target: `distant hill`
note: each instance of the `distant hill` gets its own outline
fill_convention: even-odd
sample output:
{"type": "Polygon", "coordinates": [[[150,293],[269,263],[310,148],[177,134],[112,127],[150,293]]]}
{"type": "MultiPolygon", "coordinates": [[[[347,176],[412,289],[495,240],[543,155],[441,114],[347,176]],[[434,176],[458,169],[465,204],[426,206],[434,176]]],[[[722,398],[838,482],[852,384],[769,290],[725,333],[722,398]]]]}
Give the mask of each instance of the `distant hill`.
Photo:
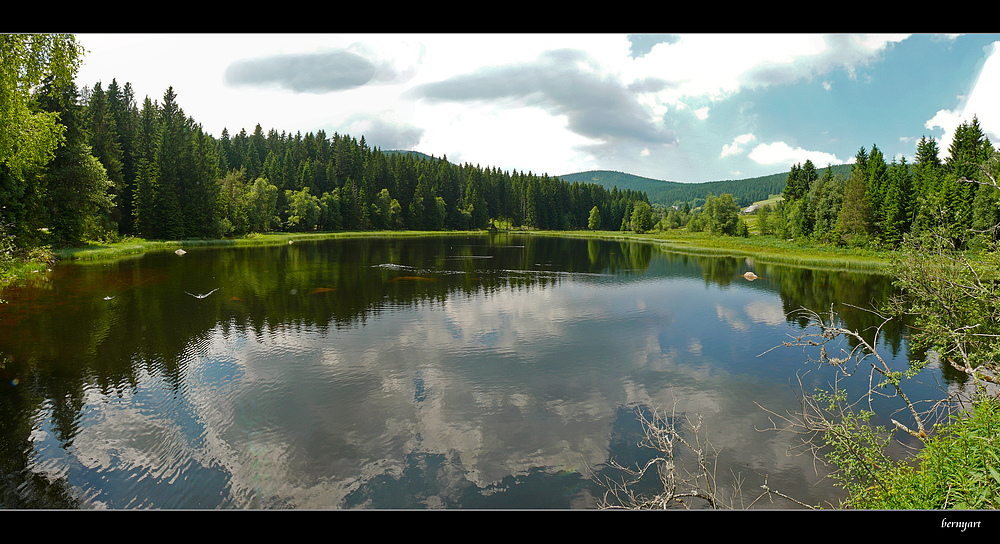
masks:
{"type": "MultiPolygon", "coordinates": [[[[667,205],[683,202],[691,202],[704,199],[709,193],[715,195],[730,193],[741,207],[780,193],[784,190],[788,172],[784,172],[760,177],[730,180],[694,183],[685,183],[653,179],[620,172],[597,170],[558,176],[562,180],[570,182],[596,183],[608,188],[631,189],[645,192],[651,202],[667,205]]],[[[838,165],[831,168],[833,174],[840,174],[846,178],[850,172],[851,165],[838,165]]],[[[824,174],[826,167],[816,169],[820,175],[824,174]]]]}
{"type": "MultiPolygon", "coordinates": [[[[645,192],[651,203],[659,203],[667,206],[687,202],[698,204],[706,198],[709,193],[716,195],[727,193],[732,195],[739,206],[743,207],[781,193],[785,188],[788,171],[760,177],[693,183],[660,180],[616,171],[594,170],[557,176],[561,180],[568,182],[595,183],[610,189],[616,187],[621,190],[633,190],[645,192]]],[[[407,150],[381,150],[387,154],[401,154],[412,155],[419,159],[430,159],[434,157],[420,152],[407,150]]],[[[836,165],[831,168],[833,173],[847,178],[850,173],[851,165],[836,165]]],[[[823,175],[826,166],[817,168],[818,174],[823,175]]]]}
{"type": "Polygon", "coordinates": [[[433,157],[417,151],[403,150],[381,150],[382,153],[387,155],[391,154],[395,154],[408,155],[413,156],[418,159],[425,160],[433,158],[433,157]]]}

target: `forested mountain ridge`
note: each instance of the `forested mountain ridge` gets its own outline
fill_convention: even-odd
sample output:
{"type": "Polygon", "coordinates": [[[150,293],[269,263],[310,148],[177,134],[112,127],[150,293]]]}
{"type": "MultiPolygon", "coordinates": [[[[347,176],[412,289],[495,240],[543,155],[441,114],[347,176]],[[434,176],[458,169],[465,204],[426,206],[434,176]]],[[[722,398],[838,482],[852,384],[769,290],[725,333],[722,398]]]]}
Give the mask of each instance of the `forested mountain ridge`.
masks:
{"type": "MultiPolygon", "coordinates": [[[[765,176],[733,180],[724,180],[692,183],[660,180],[615,171],[595,170],[557,176],[562,180],[571,182],[596,183],[609,189],[617,186],[621,190],[634,190],[646,193],[650,202],[668,206],[684,202],[701,202],[709,195],[731,194],[739,206],[744,207],[752,203],[783,192],[788,175],[788,171],[765,176]]],[[[851,165],[834,165],[830,167],[833,174],[847,177],[850,173],[851,165]]]]}

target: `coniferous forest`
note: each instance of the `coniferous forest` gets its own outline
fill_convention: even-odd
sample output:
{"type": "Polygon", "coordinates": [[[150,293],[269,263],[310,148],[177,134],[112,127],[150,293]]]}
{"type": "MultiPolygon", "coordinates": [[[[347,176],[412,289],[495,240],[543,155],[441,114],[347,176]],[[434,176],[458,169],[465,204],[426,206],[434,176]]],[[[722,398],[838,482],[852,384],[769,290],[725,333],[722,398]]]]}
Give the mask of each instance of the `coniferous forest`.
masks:
{"type": "MultiPolygon", "coordinates": [[[[113,241],[125,236],[164,239],[235,237],[272,231],[456,230],[498,228],[633,230],[687,228],[726,234],[748,234],[734,218],[733,194],[707,196],[702,210],[654,208],[650,216],[646,192],[517,171],[510,172],[407,152],[383,151],[366,143],[364,135],[288,132],[260,127],[210,134],[181,108],[181,98],[169,87],[160,98],[136,97],[130,84],[94,82],[79,87],[73,76],[83,52],[71,35],[3,35],[3,86],[0,109],[0,255],[42,246],[69,247],[91,240],[113,241]],[[698,211],[713,212],[715,220],[698,211]]],[[[853,247],[896,248],[907,235],[948,230],[960,246],[968,243],[967,232],[979,232],[982,239],[996,240],[1000,215],[1000,190],[984,181],[991,175],[995,151],[975,118],[959,127],[945,154],[934,139],[922,138],[911,165],[905,158],[888,160],[876,146],[861,149],[847,178],[828,169],[821,173],[810,161],[794,165],[786,178],[782,203],[758,212],[757,230],[759,234],[853,247]]]]}
{"type": "Polygon", "coordinates": [[[636,202],[649,203],[645,193],[584,183],[569,183],[550,176],[449,162],[446,158],[426,158],[412,153],[386,152],[368,145],[363,135],[265,131],[259,124],[252,132],[224,130],[218,137],[205,132],[196,120],[186,115],[174,90],[169,87],[158,101],[147,97],[139,103],[129,83],[96,82],[81,89],[73,82],[59,86],[47,82],[35,96],[39,110],[59,114],[66,138],[47,165],[16,171],[4,167],[0,187],[0,209],[8,237],[22,247],[43,243],[66,247],[92,239],[113,240],[126,234],[153,239],[215,238],[273,231],[436,230],[485,229],[498,226],[546,229],[587,229],[592,209],[597,208],[602,219],[598,228],[618,229],[636,202]]]}
{"type": "Polygon", "coordinates": [[[922,137],[912,164],[904,158],[887,160],[875,144],[869,150],[862,147],[856,154],[854,164],[848,177],[832,174],[829,167],[822,173],[809,161],[791,166],[783,193],[784,200],[772,211],[766,210],[758,217],[760,232],[788,239],[806,239],[852,247],[899,248],[907,236],[934,234],[949,237],[951,245],[959,249],[968,248],[970,243],[997,242],[1000,222],[1000,192],[994,184],[997,156],[993,147],[975,117],[958,127],[944,157],[935,139],[922,137]]]}

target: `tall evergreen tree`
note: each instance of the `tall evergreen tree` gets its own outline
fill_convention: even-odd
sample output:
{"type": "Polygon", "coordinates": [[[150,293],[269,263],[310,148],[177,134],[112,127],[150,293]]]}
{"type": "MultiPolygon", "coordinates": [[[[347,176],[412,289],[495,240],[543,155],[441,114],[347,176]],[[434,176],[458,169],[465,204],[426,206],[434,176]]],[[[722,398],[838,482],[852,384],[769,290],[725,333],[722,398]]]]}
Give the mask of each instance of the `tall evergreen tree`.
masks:
{"type": "Polygon", "coordinates": [[[40,211],[42,192],[38,176],[30,173],[32,169],[40,168],[53,159],[56,150],[63,140],[63,128],[55,112],[42,110],[37,106],[35,92],[44,81],[50,78],[58,86],[70,84],[83,58],[83,49],[74,36],[66,34],[0,34],[0,242],[3,246],[27,248],[38,242],[40,211]]]}
{"type": "Polygon", "coordinates": [[[992,152],[992,145],[981,129],[978,120],[975,116],[971,122],[963,123],[956,129],[944,167],[946,171],[941,191],[941,196],[955,240],[964,239],[964,233],[973,227],[973,209],[978,185],[976,181],[981,179],[981,167],[988,159],[992,152]]]}
{"type": "MultiPolygon", "coordinates": [[[[125,187],[125,180],[123,170],[123,156],[115,117],[108,100],[108,96],[104,91],[100,82],[97,82],[91,92],[87,106],[86,125],[89,136],[89,143],[93,154],[103,165],[112,184],[112,192],[119,201],[124,197],[125,187]]],[[[122,209],[116,209],[112,219],[116,225],[124,222],[125,218],[121,214],[122,209]]]]}
{"type": "Polygon", "coordinates": [[[72,83],[61,88],[46,87],[41,104],[51,111],[57,112],[66,129],[66,143],[56,151],[55,157],[45,169],[43,178],[46,188],[46,207],[50,213],[50,228],[55,244],[62,246],[78,245],[88,238],[114,234],[115,225],[107,223],[108,215],[113,207],[112,184],[105,169],[94,155],[88,144],[84,109],[79,103],[79,94],[72,83]]]}
{"type": "Polygon", "coordinates": [[[904,157],[898,162],[894,160],[889,167],[888,182],[883,203],[883,212],[882,229],[883,237],[890,245],[897,246],[902,242],[904,235],[910,232],[913,216],[912,212],[914,201],[911,176],[909,166],[904,157]]]}
{"type": "MultiPolygon", "coordinates": [[[[884,207],[888,182],[888,174],[889,168],[884,156],[877,146],[873,145],[867,159],[865,172],[866,192],[867,201],[871,214],[872,227],[878,228],[885,215],[884,207]]],[[[883,230],[879,229],[875,232],[881,234],[883,230]]]]}
{"type": "Polygon", "coordinates": [[[837,219],[836,234],[841,243],[854,247],[862,246],[868,242],[870,236],[871,222],[871,212],[867,202],[867,189],[862,165],[868,161],[859,161],[854,167],[850,176],[845,185],[842,207],[837,219]]]}
{"type": "Polygon", "coordinates": [[[184,161],[188,155],[189,138],[187,132],[187,119],[177,103],[173,88],[169,87],[164,94],[162,107],[160,108],[159,129],[154,164],[157,181],[154,197],[155,207],[154,231],[148,234],[161,239],[180,239],[185,235],[184,220],[181,205],[184,161]]]}
{"type": "Polygon", "coordinates": [[[837,217],[843,205],[844,189],[844,179],[839,175],[833,175],[832,170],[829,166],[822,178],[814,185],[814,189],[811,193],[814,200],[813,236],[818,240],[825,242],[833,241],[833,234],[836,228],[837,217]]]}
{"type": "Polygon", "coordinates": [[[925,136],[919,141],[913,167],[914,217],[911,227],[911,233],[918,234],[931,231],[939,223],[942,211],[940,194],[942,179],[942,163],[939,157],[939,150],[936,140],[925,136]]]}
{"type": "Polygon", "coordinates": [[[107,90],[108,107],[114,119],[118,144],[121,154],[121,172],[122,184],[118,189],[116,202],[118,226],[121,233],[130,234],[133,230],[133,216],[132,209],[134,185],[137,172],[137,148],[139,113],[131,84],[127,83],[122,87],[113,79],[107,90]]]}

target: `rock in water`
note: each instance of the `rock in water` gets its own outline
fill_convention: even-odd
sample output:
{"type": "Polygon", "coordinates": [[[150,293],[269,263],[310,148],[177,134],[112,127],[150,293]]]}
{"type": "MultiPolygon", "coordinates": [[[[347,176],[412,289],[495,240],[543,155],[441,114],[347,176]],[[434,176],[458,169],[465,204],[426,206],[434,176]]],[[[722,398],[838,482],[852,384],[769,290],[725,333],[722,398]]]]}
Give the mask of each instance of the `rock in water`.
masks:
{"type": "Polygon", "coordinates": [[[752,272],[748,271],[742,276],[749,281],[753,281],[758,278],[758,276],[752,272]]]}
{"type": "Polygon", "coordinates": [[[177,249],[174,253],[180,256],[186,254],[186,251],[182,249],[177,249]]]}

